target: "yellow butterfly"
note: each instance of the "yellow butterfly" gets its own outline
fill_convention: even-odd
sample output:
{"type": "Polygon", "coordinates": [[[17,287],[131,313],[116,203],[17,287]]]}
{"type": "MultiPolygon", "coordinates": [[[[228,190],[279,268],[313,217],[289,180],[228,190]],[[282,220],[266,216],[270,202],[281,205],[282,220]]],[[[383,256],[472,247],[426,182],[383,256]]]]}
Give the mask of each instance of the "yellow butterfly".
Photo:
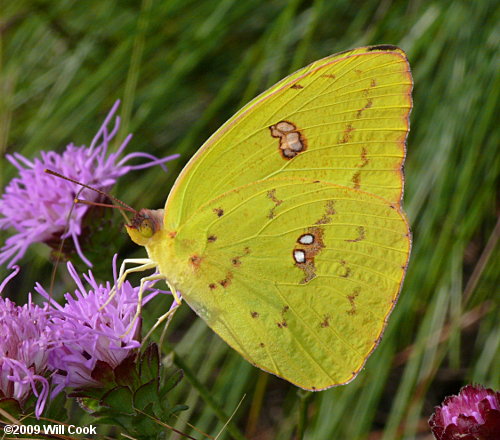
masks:
{"type": "Polygon", "coordinates": [[[252,364],[307,390],[319,390],[352,381],[379,342],[402,285],[409,257],[411,242],[409,226],[401,207],[403,188],[403,166],[412,100],[412,79],[407,59],[403,51],[394,46],[385,45],[354,49],[319,60],[287,77],[245,106],[216,132],[193,157],[177,179],[163,210],[142,210],[126,228],[132,240],[146,248],[149,259],[134,261],[144,263],[141,268],[156,267],[168,283],[213,330],[252,364]]]}

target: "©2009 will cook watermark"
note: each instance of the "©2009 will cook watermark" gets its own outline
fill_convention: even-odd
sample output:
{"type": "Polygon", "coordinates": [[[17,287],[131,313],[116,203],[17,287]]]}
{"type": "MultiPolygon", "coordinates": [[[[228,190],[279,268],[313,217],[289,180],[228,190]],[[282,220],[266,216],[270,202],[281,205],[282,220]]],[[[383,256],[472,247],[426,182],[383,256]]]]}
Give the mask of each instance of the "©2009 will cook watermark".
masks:
{"type": "Polygon", "coordinates": [[[97,434],[97,427],[93,425],[82,426],[55,424],[49,424],[45,425],[5,425],[3,428],[4,434],[9,435],[38,435],[42,434],[47,435],[93,435],[97,434]]]}

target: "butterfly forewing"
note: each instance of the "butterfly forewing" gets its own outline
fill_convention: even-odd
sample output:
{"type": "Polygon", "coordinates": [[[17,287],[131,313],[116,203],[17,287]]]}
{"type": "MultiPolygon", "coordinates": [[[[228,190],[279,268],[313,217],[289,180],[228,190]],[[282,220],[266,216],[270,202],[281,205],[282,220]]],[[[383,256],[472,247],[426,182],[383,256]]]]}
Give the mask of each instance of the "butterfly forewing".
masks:
{"type": "Polygon", "coordinates": [[[273,177],[301,177],[335,183],[376,194],[394,203],[400,203],[402,192],[402,165],[405,154],[405,144],[411,100],[412,81],[407,60],[401,49],[375,48],[360,49],[320,60],[288,77],[247,105],[214,134],[193,158],[180,176],[166,206],[168,227],[176,228],[189,218],[204,202],[235,188],[251,182],[273,177]]]}

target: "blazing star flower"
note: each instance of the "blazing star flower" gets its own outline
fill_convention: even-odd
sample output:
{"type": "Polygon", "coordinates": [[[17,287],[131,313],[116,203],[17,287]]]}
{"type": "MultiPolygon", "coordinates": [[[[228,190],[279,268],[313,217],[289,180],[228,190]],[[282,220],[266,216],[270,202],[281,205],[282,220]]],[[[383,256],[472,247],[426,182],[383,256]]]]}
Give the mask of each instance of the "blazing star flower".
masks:
{"type": "MultiPolygon", "coordinates": [[[[48,306],[42,307],[33,304],[30,296],[27,304],[21,307],[16,305],[8,299],[0,298],[0,400],[7,398],[14,398],[22,408],[32,393],[38,398],[35,408],[35,416],[39,418],[45,406],[49,391],[48,370],[48,351],[53,343],[54,337],[49,318],[48,306]]],[[[4,281],[0,287],[0,292],[8,280],[18,272],[17,271],[4,281]]]]}
{"type": "Polygon", "coordinates": [[[435,408],[435,412],[428,421],[434,435],[437,440],[496,440],[500,438],[500,393],[480,386],[467,385],[461,389],[457,396],[450,396],[446,398],[441,406],[435,408]]]}
{"type": "MultiPolygon", "coordinates": [[[[48,363],[51,369],[56,370],[51,380],[55,387],[53,397],[66,387],[98,387],[103,385],[96,379],[100,372],[94,370],[104,363],[114,369],[129,356],[135,353],[140,345],[140,318],[133,321],[137,308],[139,287],[134,287],[126,280],[108,304],[103,306],[109,300],[112,287],[109,282],[104,285],[96,282],[91,271],[82,275],[90,289],[86,289],[72,264],[67,262],[68,271],[78,287],[73,296],[68,293],[65,297],[66,303],[62,306],[51,300],[47,292],[38,283],[34,289],[47,299],[55,308],[51,319],[58,332],[58,344],[50,351],[48,363]]],[[[151,292],[141,302],[146,303],[161,291],[152,288],[152,282],[146,285],[151,292]]],[[[116,286],[116,255],[113,261],[114,282],[116,286]]]]}
{"type": "Polygon", "coordinates": [[[91,263],[83,254],[79,240],[82,233],[82,221],[90,207],[84,204],[74,204],[75,195],[79,193],[81,198],[93,202],[102,202],[102,196],[95,192],[85,189],[80,193],[81,187],[73,183],[59,179],[44,172],[45,169],[50,169],[78,181],[107,192],[116,182],[119,177],[132,170],[138,170],[159,164],[164,168],[163,163],[179,157],[174,155],[160,159],[146,153],[136,152],[120,157],[132,136],[128,135],[116,152],[108,154],[108,146],[118,131],[121,119],[116,116],[113,128],[108,132],[108,126],[119,105],[117,100],[89,147],[69,144],[62,154],[51,151],[40,153],[40,157],[31,161],[17,153],[5,156],[19,171],[19,176],[10,181],[0,199],[0,229],[14,228],[17,232],[9,238],[0,250],[0,265],[8,261],[8,267],[12,267],[23,256],[30,245],[35,242],[43,242],[56,248],[62,239],[71,238],[75,249],[82,260],[91,268],[91,263]],[[129,160],[138,157],[144,157],[151,160],[147,163],[136,165],[128,165],[129,160]]]}

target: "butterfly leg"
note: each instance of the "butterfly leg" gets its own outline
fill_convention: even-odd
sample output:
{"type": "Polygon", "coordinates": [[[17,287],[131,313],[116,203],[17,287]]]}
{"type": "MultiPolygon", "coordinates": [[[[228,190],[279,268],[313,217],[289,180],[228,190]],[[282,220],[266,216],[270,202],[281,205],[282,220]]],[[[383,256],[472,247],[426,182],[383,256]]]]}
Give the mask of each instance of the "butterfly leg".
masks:
{"type": "Polygon", "coordinates": [[[166,282],[169,288],[171,293],[174,298],[174,302],[172,303],[171,310],[174,306],[176,303],[177,305],[176,307],[180,305],[182,301],[182,298],[177,291],[170,283],[167,279],[166,282]]]}
{"type": "MultiPolygon", "coordinates": [[[[144,292],[148,286],[147,283],[153,281],[162,280],[166,279],[164,275],[156,273],[150,276],[143,277],[140,282],[140,286],[138,294],[138,301],[137,305],[136,312],[129,326],[125,332],[122,336],[125,336],[132,329],[135,322],[139,317],[141,313],[142,309],[142,303],[144,292]]],[[[128,269],[134,271],[135,267],[134,269],[128,269]]],[[[127,273],[127,271],[124,272],[127,273]]]]}
{"type": "Polygon", "coordinates": [[[166,280],[168,286],[174,298],[169,310],[163,315],[158,318],[156,322],[153,326],[148,332],[143,341],[144,342],[151,335],[153,331],[157,328],[165,321],[165,324],[160,337],[159,346],[162,347],[164,338],[168,327],[170,322],[179,306],[181,305],[182,299],[174,287],[166,280]]]}
{"type": "MultiPolygon", "coordinates": [[[[145,263],[129,269],[123,271],[123,272],[119,277],[117,281],[117,288],[120,288],[123,283],[127,277],[130,273],[141,272],[151,269],[155,269],[156,265],[153,261],[148,259],[144,259],[145,263]]],[[[127,259],[123,261],[122,268],[127,263],[135,260],[127,259]]],[[[141,279],[141,283],[145,278],[141,279]]],[[[159,275],[155,274],[151,276],[159,275]]]]}
{"type": "Polygon", "coordinates": [[[139,272],[147,270],[156,268],[156,264],[155,264],[149,259],[125,259],[122,263],[120,269],[118,278],[116,283],[111,290],[108,298],[105,303],[101,306],[99,310],[101,310],[107,306],[111,301],[115,295],[118,288],[120,288],[123,283],[129,274],[135,272],[139,272]],[[127,264],[138,264],[138,266],[131,268],[125,270],[127,264]]]}
{"type": "MultiPolygon", "coordinates": [[[[131,264],[138,265],[137,267],[141,267],[141,265],[152,263],[152,260],[151,260],[147,258],[142,258],[138,259],[124,259],[120,267],[120,269],[118,279],[120,280],[124,276],[126,267],[127,264],[131,264]]],[[[141,269],[136,270],[140,272],[141,269]]],[[[142,269],[145,270],[147,269],[142,269]]]]}

